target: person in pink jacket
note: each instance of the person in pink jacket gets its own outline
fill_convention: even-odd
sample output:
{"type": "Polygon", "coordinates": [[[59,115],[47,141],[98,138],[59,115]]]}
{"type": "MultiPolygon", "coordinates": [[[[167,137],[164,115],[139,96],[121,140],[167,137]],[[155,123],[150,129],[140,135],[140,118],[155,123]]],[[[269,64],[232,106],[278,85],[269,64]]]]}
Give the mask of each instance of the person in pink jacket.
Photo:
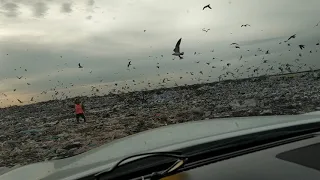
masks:
{"type": "Polygon", "coordinates": [[[81,117],[84,121],[85,122],[86,122],[86,118],[84,114],[84,105],[79,101],[81,100],[77,99],[75,101],[75,105],[76,119],[79,124],[79,118],[81,117]]]}

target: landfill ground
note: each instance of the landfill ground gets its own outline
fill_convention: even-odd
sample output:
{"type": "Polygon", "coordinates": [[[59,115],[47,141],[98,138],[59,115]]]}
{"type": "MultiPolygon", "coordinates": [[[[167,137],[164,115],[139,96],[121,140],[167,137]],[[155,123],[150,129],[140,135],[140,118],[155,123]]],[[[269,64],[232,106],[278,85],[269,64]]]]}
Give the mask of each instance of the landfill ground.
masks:
{"type": "Polygon", "coordinates": [[[318,110],[320,105],[320,79],[314,76],[314,73],[301,73],[296,75],[284,76],[273,76],[261,78],[255,78],[233,81],[226,81],[147,91],[136,92],[95,97],[83,97],[82,100],[86,106],[87,123],[82,122],[76,123],[73,105],[73,99],[43,102],[34,104],[0,109],[0,166],[11,167],[17,165],[23,165],[37,162],[74,156],[111,141],[120,138],[153,128],[179,123],[224,117],[234,117],[247,116],[270,115],[300,114],[318,110]]]}

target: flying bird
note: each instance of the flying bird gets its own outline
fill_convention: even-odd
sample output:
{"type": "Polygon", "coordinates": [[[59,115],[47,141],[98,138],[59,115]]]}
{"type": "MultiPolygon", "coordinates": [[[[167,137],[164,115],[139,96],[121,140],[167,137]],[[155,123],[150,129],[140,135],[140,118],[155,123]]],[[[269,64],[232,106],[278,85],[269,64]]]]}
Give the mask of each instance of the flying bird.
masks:
{"type": "Polygon", "coordinates": [[[83,68],[84,67],[80,65],[82,64],[78,63],[79,68],[83,68]]]}
{"type": "Polygon", "coordinates": [[[180,46],[182,38],[180,38],[176,44],[176,45],[173,51],[175,52],[171,55],[177,56],[181,59],[182,59],[184,58],[180,55],[184,55],[184,52],[180,52],[180,46]]]}
{"type": "Polygon", "coordinates": [[[286,42],[290,40],[291,39],[296,38],[296,34],[293,35],[288,38],[289,39],[284,42],[286,42]]]}
{"type": "Polygon", "coordinates": [[[23,76],[18,77],[17,75],[18,80],[19,78],[20,80],[23,76]]]}
{"type": "Polygon", "coordinates": [[[211,29],[207,29],[204,28],[201,30],[207,32],[211,29]]]}
{"type": "Polygon", "coordinates": [[[299,47],[301,50],[305,48],[305,45],[299,45],[299,47]]]}
{"type": "Polygon", "coordinates": [[[212,9],[210,6],[210,4],[209,4],[205,6],[204,5],[203,10],[205,10],[207,8],[212,9]]]}
{"type": "Polygon", "coordinates": [[[243,24],[245,25],[241,25],[241,27],[246,27],[251,25],[248,24],[243,24]]]}
{"type": "Polygon", "coordinates": [[[19,103],[23,103],[21,100],[17,99],[19,102],[19,103]]]}
{"type": "Polygon", "coordinates": [[[232,43],[229,45],[240,45],[237,43],[232,43]]]}
{"type": "Polygon", "coordinates": [[[127,67],[129,68],[131,64],[131,61],[129,61],[127,67]]]}

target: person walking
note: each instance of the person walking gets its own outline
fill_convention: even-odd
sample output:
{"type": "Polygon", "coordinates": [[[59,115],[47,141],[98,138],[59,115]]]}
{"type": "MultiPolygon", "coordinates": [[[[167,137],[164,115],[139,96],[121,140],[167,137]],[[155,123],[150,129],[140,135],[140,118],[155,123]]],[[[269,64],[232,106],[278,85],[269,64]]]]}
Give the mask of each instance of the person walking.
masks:
{"type": "Polygon", "coordinates": [[[79,118],[81,117],[84,121],[85,122],[86,122],[86,118],[84,114],[84,107],[83,103],[81,103],[79,99],[76,99],[75,101],[75,105],[76,119],[79,124],[79,118]]]}

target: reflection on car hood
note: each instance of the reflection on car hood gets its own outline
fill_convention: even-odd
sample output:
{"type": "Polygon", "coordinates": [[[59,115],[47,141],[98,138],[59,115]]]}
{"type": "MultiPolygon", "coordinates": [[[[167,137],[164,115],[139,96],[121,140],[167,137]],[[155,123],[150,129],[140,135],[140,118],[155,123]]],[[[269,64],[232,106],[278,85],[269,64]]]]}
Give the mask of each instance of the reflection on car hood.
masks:
{"type": "Polygon", "coordinates": [[[182,148],[192,144],[200,143],[206,140],[216,140],[239,135],[290,125],[318,121],[320,121],[320,113],[314,113],[316,114],[275,116],[228,118],[198,121],[172,125],[154,129],[116,140],[76,156],[64,159],[27,165],[2,171],[1,180],[25,179],[26,176],[32,179],[41,179],[45,180],[58,179],[72,179],[77,178],[100,171],[103,169],[109,168],[118,160],[122,158],[133,154],[153,151],[172,150],[182,148]]]}

